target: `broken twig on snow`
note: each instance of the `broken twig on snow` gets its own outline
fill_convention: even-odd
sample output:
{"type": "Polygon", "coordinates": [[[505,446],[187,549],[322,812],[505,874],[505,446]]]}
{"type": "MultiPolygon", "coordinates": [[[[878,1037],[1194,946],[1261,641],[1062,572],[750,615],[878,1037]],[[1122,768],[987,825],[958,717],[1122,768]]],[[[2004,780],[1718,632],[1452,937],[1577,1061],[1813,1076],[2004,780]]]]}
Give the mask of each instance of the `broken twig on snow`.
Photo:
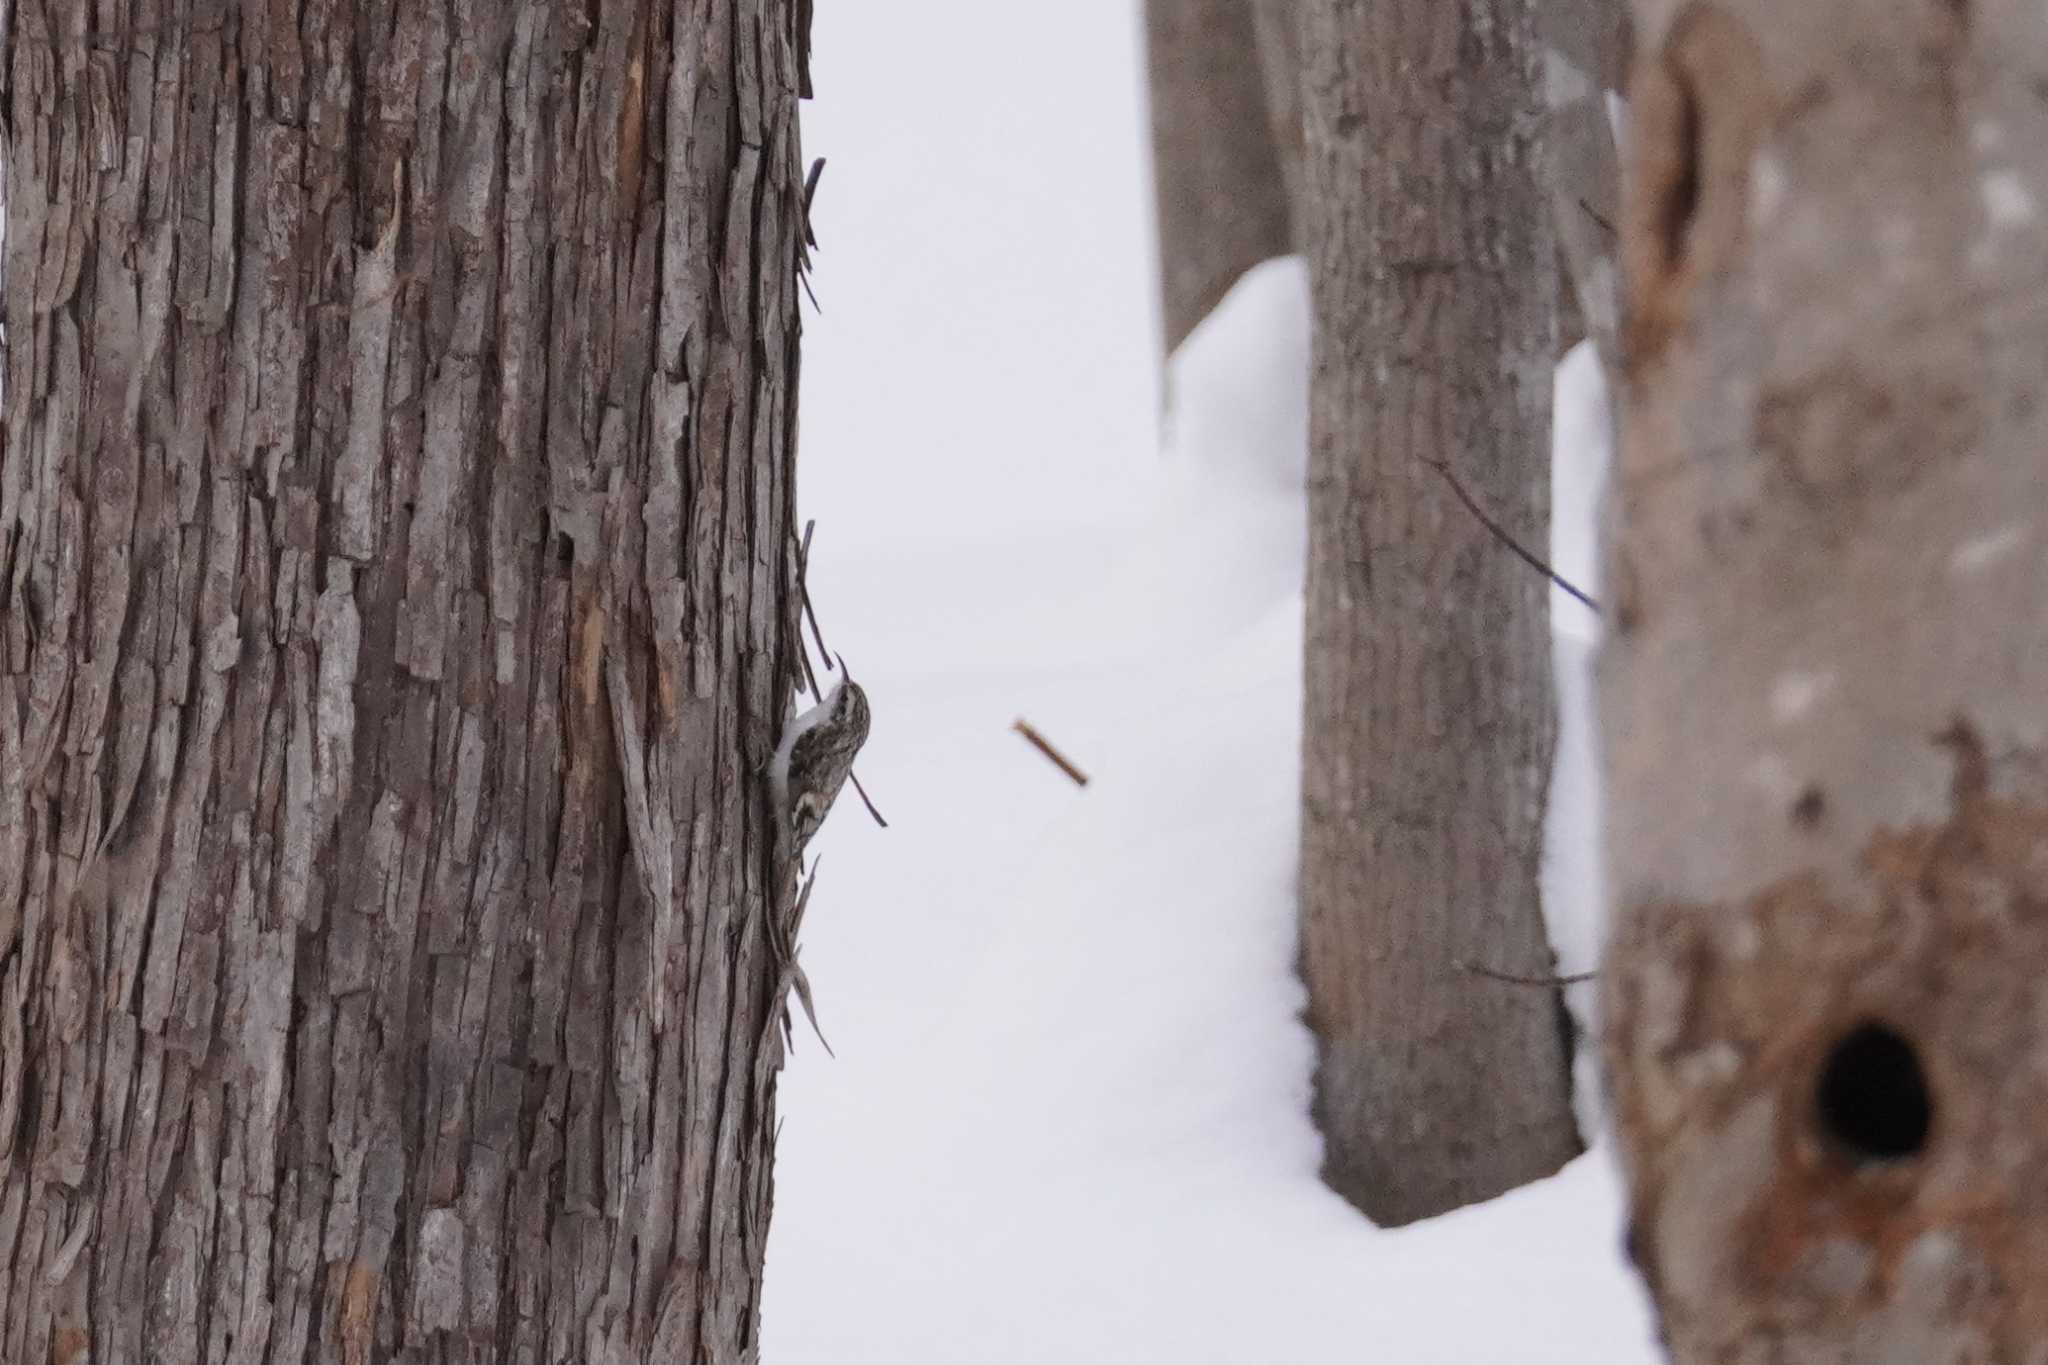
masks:
{"type": "Polygon", "coordinates": [[[1087,787],[1089,780],[1088,776],[1056,749],[1045,737],[1026,721],[1020,718],[1014,722],[1013,729],[1036,748],[1078,786],[1087,787]]]}

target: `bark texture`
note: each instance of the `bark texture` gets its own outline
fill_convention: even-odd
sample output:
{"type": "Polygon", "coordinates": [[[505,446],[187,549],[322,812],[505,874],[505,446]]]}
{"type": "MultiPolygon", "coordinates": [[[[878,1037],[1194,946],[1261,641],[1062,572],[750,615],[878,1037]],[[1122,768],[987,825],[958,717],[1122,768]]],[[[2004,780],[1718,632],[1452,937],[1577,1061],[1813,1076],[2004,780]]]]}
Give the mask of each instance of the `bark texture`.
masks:
{"type": "Polygon", "coordinates": [[[1307,645],[1302,958],[1321,1055],[1315,1095],[1331,1184],[1381,1223],[1402,1223],[1489,1196],[1552,1171],[1580,1149],[1570,1105],[1568,1037],[1558,993],[1486,979],[1467,964],[1539,978],[1553,969],[1539,907],[1538,870],[1548,771],[1555,737],[1546,582],[1506,551],[1462,505],[1436,464],[1449,469],[1520,542],[1544,544],[1557,249],[1534,146],[1542,111],[1532,7],[1523,0],[1452,5],[1436,0],[1310,0],[1304,48],[1314,319],[1307,645]]]}
{"type": "Polygon", "coordinates": [[[1610,558],[1616,601],[1602,682],[1616,922],[1604,976],[1607,1056],[1631,1189],[1631,1239],[1675,1358],[1687,1362],[2035,1362],[2048,1356],[2048,779],[2048,516],[2040,455],[2048,435],[2048,103],[2048,15],[2037,5],[1890,0],[1642,2],[1625,240],[1627,389],[1610,558]]]}
{"type": "Polygon", "coordinates": [[[1150,101],[1165,350],[1171,353],[1249,267],[1295,250],[1286,164],[1269,104],[1254,7],[1292,4],[1295,0],[1146,0],[1146,20],[1150,101]]]}
{"type": "Polygon", "coordinates": [[[20,0],[3,7],[8,148],[5,438],[0,491],[0,1357],[11,1362],[739,1361],[754,1358],[778,1045],[763,922],[771,853],[758,782],[791,689],[790,523],[802,181],[796,128],[802,7],[777,0],[612,0],[588,6],[469,0],[20,0]]]}

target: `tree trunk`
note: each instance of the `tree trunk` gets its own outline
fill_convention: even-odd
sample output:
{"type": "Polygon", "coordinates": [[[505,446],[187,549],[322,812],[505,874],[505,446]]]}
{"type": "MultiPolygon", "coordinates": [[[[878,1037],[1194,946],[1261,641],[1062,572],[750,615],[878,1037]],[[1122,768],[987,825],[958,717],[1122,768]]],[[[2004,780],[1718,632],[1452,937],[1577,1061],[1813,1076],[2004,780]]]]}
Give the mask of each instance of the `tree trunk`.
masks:
{"type": "Polygon", "coordinates": [[[1302,102],[1302,44],[1303,0],[1249,0],[1254,20],[1254,35],[1273,146],[1280,162],[1289,226],[1289,251],[1301,251],[1305,227],[1306,199],[1302,102]]]}
{"type": "Polygon", "coordinates": [[[1378,1221],[1397,1224],[1487,1197],[1552,1171],[1580,1150],[1571,1108],[1567,1022],[1557,990],[1499,982],[1472,968],[1540,977],[1552,970],[1537,893],[1542,824],[1555,725],[1545,580],[1514,558],[1456,498],[1453,476],[1523,545],[1545,543],[1556,245],[1533,144],[1541,111],[1531,7],[1523,0],[1447,5],[1438,0],[1311,0],[1304,48],[1314,333],[1306,687],[1303,962],[1321,1054],[1316,1097],[1330,1183],[1378,1221]]]}
{"type": "Polygon", "coordinates": [[[1619,162],[1608,105],[1609,92],[1621,88],[1626,53],[1632,38],[1625,0],[1543,0],[1540,16],[1545,66],[1545,93],[1549,108],[1546,138],[1551,199],[1568,287],[1560,291],[1560,307],[1572,332],[1593,339],[1611,392],[1616,388],[1620,277],[1615,224],[1619,217],[1619,162]]]}
{"type": "Polygon", "coordinates": [[[1624,92],[1633,44],[1633,20],[1626,0],[1540,0],[1538,25],[1545,52],[1545,82],[1554,94],[1572,93],[1581,84],[1596,90],[1624,92]]]}
{"type": "Polygon", "coordinates": [[[2048,557],[2040,456],[2048,430],[2048,221],[2047,15],[2039,7],[1849,0],[1800,6],[1745,0],[1684,7],[1641,2],[1626,219],[1628,384],[1612,563],[1620,594],[1602,672],[1616,920],[1605,976],[1607,1051],[1630,1185],[1633,1245],[1679,1361],[2038,1361],[2048,1355],[2048,1013],[2041,1007],[2048,905],[2048,557]]]}
{"type": "Polygon", "coordinates": [[[1285,163],[1269,107],[1253,7],[1276,0],[1146,0],[1148,66],[1165,350],[1172,352],[1249,267],[1295,249],[1285,163]]]}
{"type": "Polygon", "coordinates": [[[778,1062],[764,917],[771,878],[768,814],[756,783],[791,693],[791,516],[801,182],[796,117],[803,6],[774,0],[615,0],[593,7],[468,1],[15,0],[7,26],[7,398],[0,510],[0,1358],[10,1361],[738,1361],[754,1357],[778,1062]]]}

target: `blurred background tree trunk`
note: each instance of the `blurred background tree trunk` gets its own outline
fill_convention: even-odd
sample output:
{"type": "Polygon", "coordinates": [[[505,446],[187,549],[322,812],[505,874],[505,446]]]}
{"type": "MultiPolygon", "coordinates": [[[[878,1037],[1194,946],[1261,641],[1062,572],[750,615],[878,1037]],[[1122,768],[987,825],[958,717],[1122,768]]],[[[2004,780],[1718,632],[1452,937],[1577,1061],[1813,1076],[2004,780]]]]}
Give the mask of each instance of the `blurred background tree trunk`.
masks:
{"type": "Polygon", "coordinates": [[[1619,163],[1609,98],[1624,87],[1632,30],[1625,0],[1542,0],[1538,18],[1544,58],[1544,93],[1549,112],[1546,135],[1546,169],[1567,287],[1560,290],[1561,347],[1589,337],[1596,344],[1610,391],[1615,393],[1620,277],[1615,229],[1619,213],[1619,163]]]}
{"type": "Polygon", "coordinates": [[[1320,1052],[1315,1099],[1330,1184],[1380,1223],[1403,1223],[1488,1197],[1554,1170],[1581,1149],[1571,1106],[1569,1024],[1557,989],[1494,980],[1471,967],[1541,980],[1553,970],[1537,886],[1555,724],[1546,581],[1507,551],[1454,495],[1453,477],[1522,545],[1547,542],[1551,380],[1556,331],[1557,244],[1537,147],[1544,110],[1534,6],[1523,0],[1452,5],[1433,0],[1305,0],[1306,234],[1314,293],[1301,955],[1320,1052]]]}
{"type": "Polygon", "coordinates": [[[1271,103],[1261,33],[1288,27],[1278,16],[1255,16],[1255,9],[1285,10],[1295,0],[1145,0],[1147,51],[1165,351],[1171,353],[1249,267],[1297,249],[1288,164],[1298,164],[1299,133],[1293,112],[1271,103]]]}
{"type": "Polygon", "coordinates": [[[1248,0],[1253,13],[1256,48],[1275,151],[1280,161],[1291,226],[1291,251],[1301,251],[1305,209],[1304,129],[1302,115],[1302,0],[1248,0]]]}
{"type": "Polygon", "coordinates": [[[796,110],[806,36],[795,0],[617,0],[597,8],[475,0],[101,5],[21,0],[7,8],[7,386],[0,522],[0,1353],[7,1361],[746,1361],[754,1358],[775,1115],[766,809],[755,785],[789,698],[795,598],[790,559],[802,186],[796,110]]]}
{"type": "MultiPolygon", "coordinates": [[[[1305,202],[1302,101],[1302,0],[1146,0],[1153,153],[1166,351],[1171,352],[1245,270],[1265,259],[1304,250],[1305,202]],[[1259,134],[1261,112],[1270,135],[1259,134]]],[[[1614,241],[1619,198],[1618,162],[1608,100],[1624,86],[1632,30],[1625,0],[1542,0],[1538,12],[1545,99],[1549,113],[1547,171],[1569,288],[1560,293],[1560,348],[1591,335],[1610,369],[1620,281],[1614,241]]]]}
{"type": "Polygon", "coordinates": [[[2042,451],[2048,443],[2048,218],[2048,17],[2039,6],[1719,0],[1711,6],[1640,2],[1623,254],[1627,269],[1626,386],[1601,701],[1616,922],[1603,974],[1606,1051],[1631,1198],[1631,1244],[1679,1362],[2033,1361],[2048,1358],[2048,1012],[2042,1008],[2048,905],[2048,569],[2042,451]]]}

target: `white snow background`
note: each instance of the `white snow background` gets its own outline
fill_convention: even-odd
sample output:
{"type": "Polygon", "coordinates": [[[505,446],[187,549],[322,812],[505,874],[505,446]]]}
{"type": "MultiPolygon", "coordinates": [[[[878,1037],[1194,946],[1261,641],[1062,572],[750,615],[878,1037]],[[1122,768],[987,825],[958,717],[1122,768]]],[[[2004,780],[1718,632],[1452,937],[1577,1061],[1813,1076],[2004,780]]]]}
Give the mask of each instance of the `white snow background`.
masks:
{"type": "MultiPolygon", "coordinates": [[[[1161,424],[1139,19],[1133,0],[1042,0],[1029,6],[886,0],[818,6],[806,152],[829,158],[816,205],[819,314],[808,317],[802,396],[801,514],[819,520],[811,579],[827,640],[871,692],[875,731],[857,769],[892,826],[877,830],[849,794],[812,848],[824,861],[802,948],[834,1060],[802,1031],[785,1082],[765,1309],[765,1365],[1186,1365],[1279,1362],[1647,1362],[1655,1358],[1646,1308],[1620,1256],[1620,1193],[1605,1149],[1507,1198],[1400,1231],[1378,1231],[1318,1182],[1319,1141],[1307,1113],[1313,1050],[1294,967],[1307,332],[1305,271],[1295,260],[1251,273],[1174,359],[1170,421],[1161,424]],[[1079,790],[1009,729],[1020,715],[1039,727],[1093,778],[1079,790]]],[[[1598,887],[1586,670],[1596,622],[1556,595],[1563,723],[1544,893],[1564,969],[1583,969],[1596,952],[1598,887]]],[[[1560,368],[1554,560],[1590,586],[1592,501],[1606,456],[1597,368],[1582,350],[1560,368]]]]}

